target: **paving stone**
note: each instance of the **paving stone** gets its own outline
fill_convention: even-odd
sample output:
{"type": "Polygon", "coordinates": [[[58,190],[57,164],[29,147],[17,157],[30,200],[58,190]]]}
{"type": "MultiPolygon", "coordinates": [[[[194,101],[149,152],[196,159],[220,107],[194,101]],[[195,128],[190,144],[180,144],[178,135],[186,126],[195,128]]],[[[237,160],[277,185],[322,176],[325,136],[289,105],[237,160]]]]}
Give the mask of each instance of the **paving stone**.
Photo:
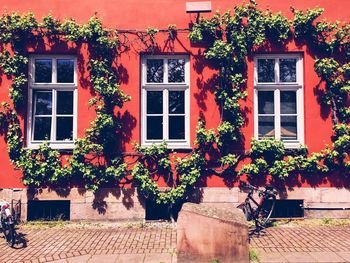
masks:
{"type": "Polygon", "coordinates": [[[88,261],[91,256],[89,255],[85,255],[81,256],[78,256],[70,258],[67,259],[68,263],[83,263],[88,262],[88,261]]]}
{"type": "Polygon", "coordinates": [[[119,255],[116,261],[116,263],[139,263],[143,262],[145,255],[143,254],[122,254],[124,255],[119,255]]]}
{"type": "MultiPolygon", "coordinates": [[[[67,261],[65,260],[53,260],[55,261],[50,261],[50,263],[67,263],[67,261]]],[[[26,261],[25,260],[25,262],[26,262],[26,261]]]]}
{"type": "Polygon", "coordinates": [[[171,263],[172,261],[172,255],[170,254],[159,253],[155,254],[151,253],[153,254],[146,254],[144,261],[144,263],[171,263]]]}
{"type": "MultiPolygon", "coordinates": [[[[350,262],[350,252],[349,250],[349,252],[337,252],[335,253],[341,257],[341,258],[345,260],[345,262],[350,262]]],[[[350,250],[350,247],[349,249],[350,250]]]]}
{"type": "Polygon", "coordinates": [[[259,252],[258,256],[260,260],[261,263],[287,263],[288,261],[282,256],[280,252],[259,252]]]}
{"type": "Polygon", "coordinates": [[[117,261],[118,255],[113,254],[111,255],[94,255],[87,261],[85,262],[92,263],[102,263],[100,262],[107,263],[113,263],[117,261]]]}
{"type": "Polygon", "coordinates": [[[334,263],[345,262],[344,259],[340,257],[340,256],[333,252],[309,252],[312,257],[314,257],[316,262],[334,263]]]}
{"type": "Polygon", "coordinates": [[[315,259],[307,252],[282,252],[280,253],[288,262],[299,263],[315,262],[315,259]]]}

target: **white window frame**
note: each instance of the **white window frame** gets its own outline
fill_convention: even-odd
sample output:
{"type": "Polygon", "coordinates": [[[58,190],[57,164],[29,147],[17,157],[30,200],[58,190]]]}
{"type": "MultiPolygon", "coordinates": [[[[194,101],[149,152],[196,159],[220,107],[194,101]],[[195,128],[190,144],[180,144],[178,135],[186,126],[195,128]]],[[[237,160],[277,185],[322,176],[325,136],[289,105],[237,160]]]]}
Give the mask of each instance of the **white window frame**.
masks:
{"type": "Polygon", "coordinates": [[[141,58],[141,145],[145,147],[155,144],[159,144],[165,141],[168,147],[174,149],[190,149],[190,59],[189,55],[143,55],[141,58]],[[185,91],[185,139],[177,140],[169,140],[169,127],[168,122],[169,118],[168,108],[169,110],[168,91],[185,91]],[[164,138],[161,140],[147,140],[147,91],[163,91],[163,134],[164,138]],[[164,76],[163,83],[147,83],[147,59],[162,59],[166,61],[164,64],[164,76]],[[168,83],[168,59],[185,59],[185,81],[182,83],[168,83]]]}
{"type": "Polygon", "coordinates": [[[280,102],[280,91],[296,91],[297,117],[297,140],[283,141],[286,148],[297,148],[304,143],[304,110],[303,87],[303,59],[302,54],[260,54],[254,56],[254,137],[258,139],[258,91],[274,91],[274,111],[275,139],[280,140],[281,136],[280,123],[281,123],[280,102]],[[258,59],[275,59],[274,72],[275,70],[275,83],[258,83],[258,59]],[[279,59],[297,59],[296,68],[296,82],[279,82],[279,59]]]}
{"type": "Polygon", "coordinates": [[[50,147],[54,149],[74,149],[74,144],[77,138],[77,104],[78,100],[77,87],[77,57],[70,55],[31,55],[29,61],[29,90],[28,95],[27,136],[27,148],[37,149],[44,141],[33,141],[34,132],[34,118],[33,99],[34,91],[46,91],[44,90],[52,91],[52,98],[51,131],[49,143],[50,147]],[[73,91],[73,140],[69,141],[54,141],[50,138],[56,138],[56,126],[57,116],[56,112],[57,106],[57,91],[73,91]],[[35,59],[52,59],[52,83],[35,83],[35,59]],[[57,59],[70,59],[74,61],[74,83],[57,83],[57,59]]]}

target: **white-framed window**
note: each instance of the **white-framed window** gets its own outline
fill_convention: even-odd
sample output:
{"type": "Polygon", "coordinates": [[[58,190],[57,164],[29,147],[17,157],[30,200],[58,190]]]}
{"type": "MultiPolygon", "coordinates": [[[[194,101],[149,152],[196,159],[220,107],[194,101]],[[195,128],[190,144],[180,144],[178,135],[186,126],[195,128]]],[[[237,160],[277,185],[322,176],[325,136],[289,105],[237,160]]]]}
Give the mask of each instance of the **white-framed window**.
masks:
{"type": "Polygon", "coordinates": [[[141,59],[141,145],[146,146],[156,143],[166,142],[170,148],[190,148],[190,132],[189,127],[190,115],[190,92],[189,88],[190,78],[189,74],[190,70],[189,59],[189,55],[144,55],[141,59]]]}
{"type": "Polygon", "coordinates": [[[287,148],[294,148],[299,146],[304,143],[304,114],[303,91],[303,62],[301,54],[265,54],[254,56],[254,106],[254,136],[259,139],[266,137],[274,138],[278,140],[282,140],[287,148]]]}
{"type": "Polygon", "coordinates": [[[29,85],[28,108],[27,145],[30,148],[36,148],[45,141],[48,141],[51,147],[57,149],[70,149],[74,147],[74,141],[77,135],[77,61],[76,56],[60,55],[31,55],[29,63],[29,85]]]}

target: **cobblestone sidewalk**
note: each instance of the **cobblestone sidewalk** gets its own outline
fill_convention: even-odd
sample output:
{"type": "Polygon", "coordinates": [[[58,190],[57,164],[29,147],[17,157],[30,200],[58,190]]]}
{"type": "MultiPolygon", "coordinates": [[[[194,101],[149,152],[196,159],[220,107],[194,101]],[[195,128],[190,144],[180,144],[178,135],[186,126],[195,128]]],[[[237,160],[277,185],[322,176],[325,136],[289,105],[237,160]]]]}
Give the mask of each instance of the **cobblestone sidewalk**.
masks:
{"type": "MultiPolygon", "coordinates": [[[[97,227],[77,228],[73,227],[51,228],[36,227],[32,228],[20,228],[18,232],[23,234],[23,240],[27,240],[24,248],[13,249],[6,246],[4,240],[0,239],[0,262],[33,262],[76,263],[107,263],[111,262],[146,263],[176,263],[176,229],[170,225],[150,226],[145,227],[141,225],[140,227],[97,227]]],[[[319,226],[287,227],[280,226],[266,229],[262,235],[252,237],[250,241],[250,248],[256,251],[260,262],[329,262],[350,262],[350,226],[337,227],[333,226],[323,227],[319,226]]]]}
{"type": "Polygon", "coordinates": [[[329,263],[334,262],[350,262],[350,226],[344,227],[275,227],[266,229],[264,234],[259,237],[255,236],[251,238],[250,247],[258,252],[260,262],[325,262],[329,263]]]}
{"type": "Polygon", "coordinates": [[[110,262],[162,262],[170,263],[175,252],[176,236],[176,231],[171,228],[158,227],[152,228],[137,228],[117,227],[119,228],[103,229],[99,228],[93,229],[56,228],[52,229],[19,229],[18,232],[23,233],[26,243],[24,248],[12,249],[5,245],[4,240],[0,239],[0,262],[49,262],[59,260],[58,262],[67,262],[66,259],[70,262],[101,262],[105,263],[110,262]],[[77,261],[72,261],[75,256],[77,261]],[[109,257],[109,260],[105,259],[109,257]]]}

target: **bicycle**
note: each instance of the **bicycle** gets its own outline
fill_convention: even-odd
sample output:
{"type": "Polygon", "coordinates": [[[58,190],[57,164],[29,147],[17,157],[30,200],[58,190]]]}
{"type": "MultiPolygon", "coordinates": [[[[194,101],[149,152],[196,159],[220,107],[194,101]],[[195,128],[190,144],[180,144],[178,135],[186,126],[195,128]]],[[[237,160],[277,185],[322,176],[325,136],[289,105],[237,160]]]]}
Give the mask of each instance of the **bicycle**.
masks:
{"type": "Polygon", "coordinates": [[[240,185],[243,187],[249,189],[248,195],[243,203],[242,203],[236,207],[242,210],[248,222],[254,220],[257,232],[264,228],[272,215],[276,200],[277,191],[273,187],[268,185],[264,187],[264,190],[260,190],[260,189],[249,184],[244,183],[240,185]],[[260,201],[256,201],[253,197],[254,192],[258,192],[258,196],[260,197],[260,201]]]}
{"type": "MultiPolygon", "coordinates": [[[[16,200],[11,199],[11,204],[3,200],[0,200],[0,225],[1,231],[2,231],[7,244],[11,247],[14,247],[16,243],[17,235],[16,231],[15,224],[19,222],[20,220],[21,201],[17,199],[17,203],[16,200]]],[[[12,193],[16,191],[13,188],[12,193]]]]}
{"type": "Polygon", "coordinates": [[[15,223],[15,219],[12,215],[9,203],[5,201],[1,200],[0,201],[0,226],[2,231],[4,235],[4,237],[7,243],[10,247],[14,247],[16,240],[15,223]]]}

